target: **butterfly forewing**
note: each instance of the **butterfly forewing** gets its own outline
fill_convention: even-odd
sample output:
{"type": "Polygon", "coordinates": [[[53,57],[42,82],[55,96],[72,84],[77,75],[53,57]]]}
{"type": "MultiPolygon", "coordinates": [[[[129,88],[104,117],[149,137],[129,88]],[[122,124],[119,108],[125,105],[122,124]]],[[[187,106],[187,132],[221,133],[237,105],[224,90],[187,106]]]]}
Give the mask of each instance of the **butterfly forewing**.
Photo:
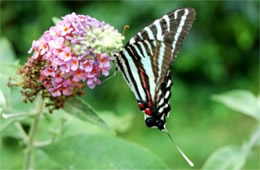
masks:
{"type": "Polygon", "coordinates": [[[141,40],[156,40],[166,42],[172,44],[172,60],[176,57],[177,53],[182,42],[192,25],[193,21],[195,20],[196,14],[195,10],[192,8],[182,8],[184,9],[179,9],[171,12],[154,21],[153,23],[146,27],[135,35],[135,36],[131,38],[128,44],[131,44],[141,40]]]}

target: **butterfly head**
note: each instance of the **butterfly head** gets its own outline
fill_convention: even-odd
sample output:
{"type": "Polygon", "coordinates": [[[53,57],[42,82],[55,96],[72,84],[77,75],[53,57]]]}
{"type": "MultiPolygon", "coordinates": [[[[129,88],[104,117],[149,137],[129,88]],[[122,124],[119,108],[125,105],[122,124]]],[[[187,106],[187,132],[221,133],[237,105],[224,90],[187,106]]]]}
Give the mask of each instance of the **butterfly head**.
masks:
{"type": "Polygon", "coordinates": [[[160,130],[165,130],[166,121],[165,120],[163,115],[162,118],[157,115],[159,115],[157,110],[153,105],[151,102],[147,104],[141,103],[143,102],[138,102],[138,106],[140,110],[144,112],[145,116],[145,120],[146,126],[150,128],[150,127],[157,128],[160,130]]]}

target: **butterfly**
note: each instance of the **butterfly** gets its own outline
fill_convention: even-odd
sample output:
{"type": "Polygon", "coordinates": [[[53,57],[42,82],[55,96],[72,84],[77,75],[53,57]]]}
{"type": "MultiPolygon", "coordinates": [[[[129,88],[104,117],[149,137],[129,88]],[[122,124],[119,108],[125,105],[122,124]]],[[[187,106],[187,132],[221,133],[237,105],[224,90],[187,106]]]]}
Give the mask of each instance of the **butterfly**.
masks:
{"type": "Polygon", "coordinates": [[[185,37],[189,31],[196,17],[196,11],[192,8],[182,8],[168,13],[157,19],[151,24],[145,27],[128,41],[123,50],[116,54],[115,59],[116,69],[121,72],[126,82],[136,97],[139,109],[144,112],[145,122],[148,127],[154,127],[166,132],[171,140],[176,145],[177,149],[188,163],[192,166],[194,165],[176,144],[166,128],[166,117],[168,117],[171,109],[169,102],[171,97],[172,79],[171,65],[173,64],[177,56],[180,47],[185,37]]]}
{"type": "Polygon", "coordinates": [[[145,122],[148,127],[155,127],[161,130],[166,130],[166,118],[169,114],[171,109],[169,102],[171,97],[172,79],[171,66],[175,60],[180,47],[184,39],[191,27],[196,16],[196,11],[192,8],[183,8],[168,13],[147,26],[130,39],[122,51],[115,57],[116,67],[122,74],[125,80],[137,99],[138,107],[144,112],[145,122]]]}

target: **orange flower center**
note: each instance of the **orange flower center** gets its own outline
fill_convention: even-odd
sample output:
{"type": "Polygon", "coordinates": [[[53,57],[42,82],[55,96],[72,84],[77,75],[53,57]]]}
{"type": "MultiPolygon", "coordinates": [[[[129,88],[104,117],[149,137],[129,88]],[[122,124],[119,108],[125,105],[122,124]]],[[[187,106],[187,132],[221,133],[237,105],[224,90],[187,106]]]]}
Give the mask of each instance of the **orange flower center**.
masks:
{"type": "Polygon", "coordinates": [[[45,85],[47,88],[50,87],[50,83],[48,82],[46,82],[45,85]]]}
{"type": "Polygon", "coordinates": [[[68,57],[70,56],[70,53],[65,53],[65,56],[68,57]]]}
{"type": "Polygon", "coordinates": [[[60,78],[62,76],[60,74],[56,74],[56,78],[60,78]]]}
{"type": "Polygon", "coordinates": [[[105,63],[106,59],[104,58],[100,60],[102,61],[100,62],[105,63]]]}
{"type": "Polygon", "coordinates": [[[47,47],[47,45],[45,43],[43,46],[43,49],[46,49],[47,47]]]}
{"type": "Polygon", "coordinates": [[[77,70],[76,73],[79,77],[81,74],[81,70],[77,70]]]}
{"type": "Polygon", "coordinates": [[[89,62],[86,62],[85,65],[87,67],[90,65],[89,62]]]}

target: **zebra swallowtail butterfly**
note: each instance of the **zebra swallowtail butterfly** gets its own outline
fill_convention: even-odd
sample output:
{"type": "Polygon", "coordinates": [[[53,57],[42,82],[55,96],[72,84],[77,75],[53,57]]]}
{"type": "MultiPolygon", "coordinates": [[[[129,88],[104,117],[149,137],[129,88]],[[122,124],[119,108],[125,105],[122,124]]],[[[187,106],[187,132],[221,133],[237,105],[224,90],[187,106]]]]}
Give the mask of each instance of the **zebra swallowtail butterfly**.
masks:
{"type": "MultiPolygon", "coordinates": [[[[115,57],[116,68],[121,72],[128,85],[136,97],[140,110],[144,112],[146,125],[149,127],[155,127],[167,133],[174,144],[174,142],[166,129],[166,116],[168,116],[171,109],[169,102],[171,95],[172,79],[171,68],[170,68],[176,58],[179,49],[185,37],[189,31],[195,18],[196,14],[195,10],[192,8],[184,8],[173,11],[154,21],[153,23],[146,27],[129,40],[124,49],[118,53],[115,57]]],[[[193,165],[180,149],[176,144],[177,148],[191,166],[193,165]]]]}

